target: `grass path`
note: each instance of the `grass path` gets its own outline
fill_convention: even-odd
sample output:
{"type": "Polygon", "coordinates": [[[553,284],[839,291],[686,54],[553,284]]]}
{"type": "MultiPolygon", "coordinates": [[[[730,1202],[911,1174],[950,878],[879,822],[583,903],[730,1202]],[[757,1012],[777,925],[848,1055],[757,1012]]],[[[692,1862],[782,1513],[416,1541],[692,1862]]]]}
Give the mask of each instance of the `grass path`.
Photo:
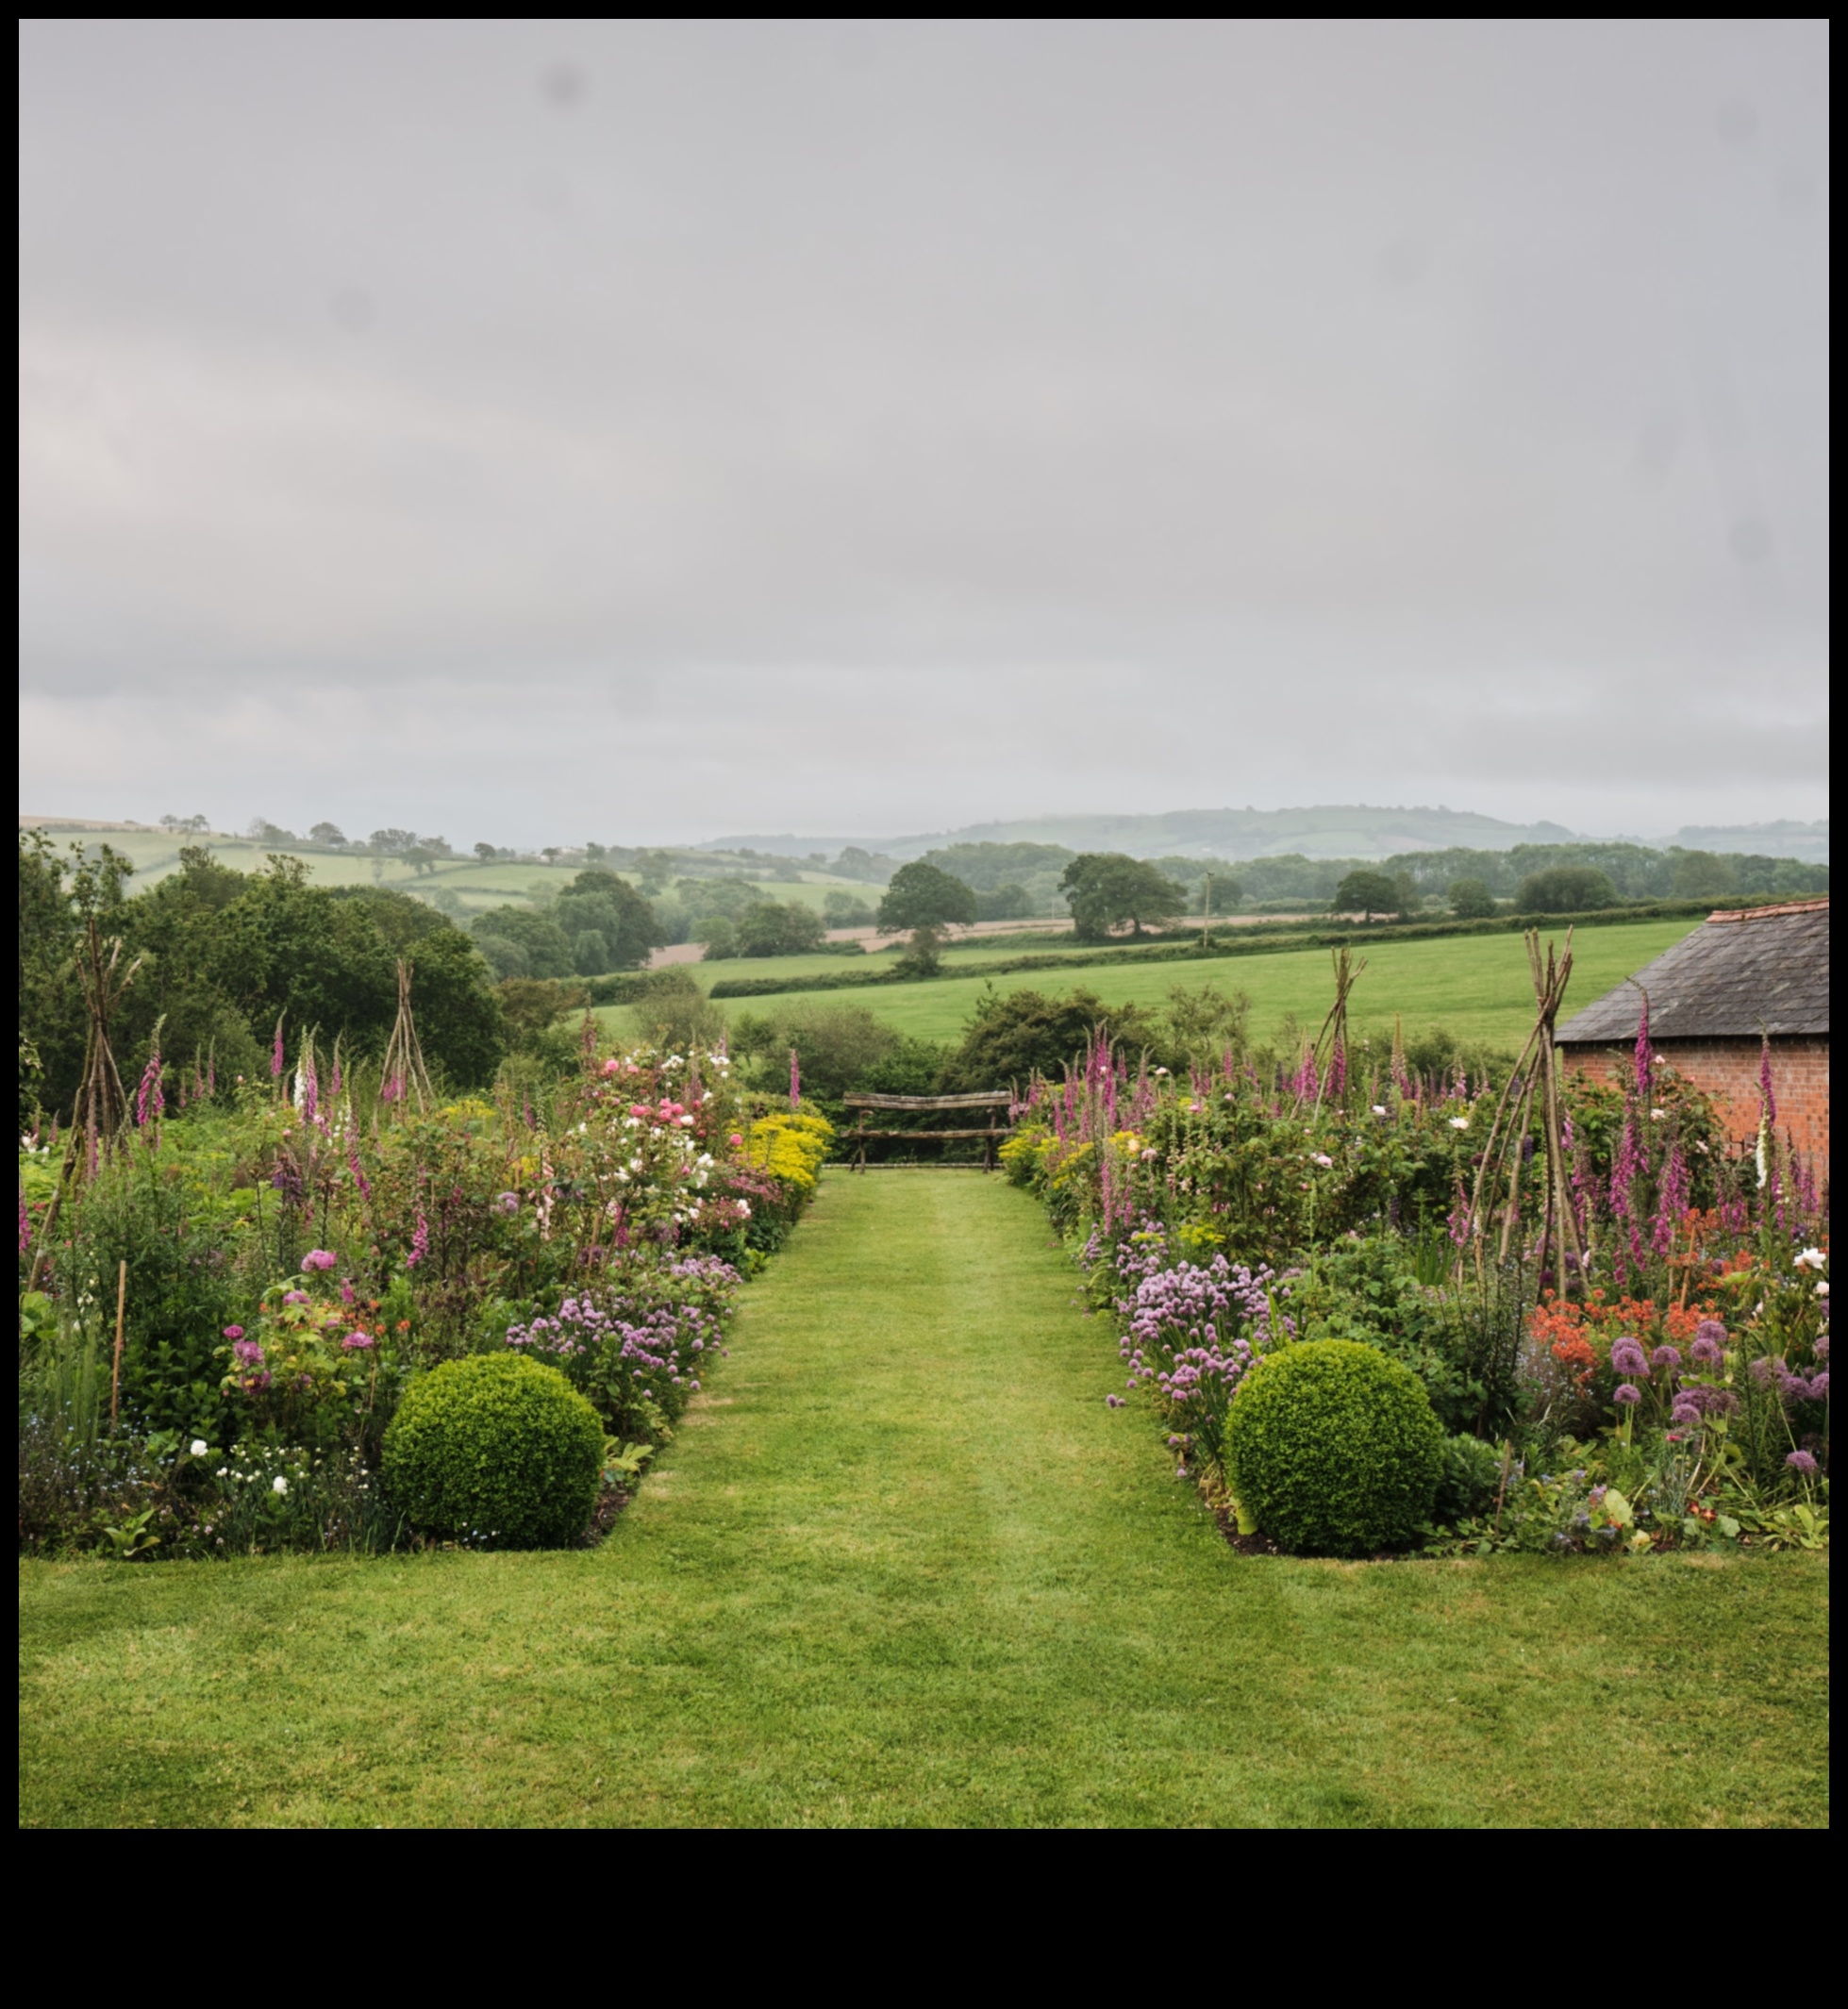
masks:
{"type": "Polygon", "coordinates": [[[612,1538],[595,1553],[148,1567],[27,1564],[22,1579],[22,1818],[32,1823],[1819,1823],[1826,1820],[1826,1572],[1809,1558],[1700,1563],[1348,1566],[1239,1559],[1170,1470],[1146,1417],[1103,1405],[1119,1376],[1107,1331],[1073,1309],[1073,1276],[1028,1198],[973,1173],[833,1174],[787,1254],[749,1295],[731,1356],[612,1538]]]}

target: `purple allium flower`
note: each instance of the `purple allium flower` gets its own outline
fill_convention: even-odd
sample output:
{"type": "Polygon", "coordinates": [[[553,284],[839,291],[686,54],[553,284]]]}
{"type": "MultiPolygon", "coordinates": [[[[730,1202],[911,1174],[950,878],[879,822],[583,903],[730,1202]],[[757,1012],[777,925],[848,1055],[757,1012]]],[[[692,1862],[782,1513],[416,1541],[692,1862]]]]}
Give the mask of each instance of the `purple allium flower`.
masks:
{"type": "Polygon", "coordinates": [[[348,1334],[341,1341],[341,1351],[372,1350],[375,1345],[375,1339],[363,1331],[357,1330],[348,1334]]]}
{"type": "Polygon", "coordinates": [[[1611,1364],[1614,1371],[1624,1374],[1647,1377],[1649,1372],[1648,1359],[1639,1342],[1632,1337],[1621,1337],[1614,1342],[1611,1353],[1611,1364]]]}
{"type": "Polygon", "coordinates": [[[245,1367],[258,1367],[262,1365],[266,1356],[262,1346],[254,1340],[241,1339],[233,1344],[233,1353],[237,1360],[245,1367]]]}
{"type": "Polygon", "coordinates": [[[1613,1401],[1621,1405],[1630,1406],[1640,1403],[1641,1397],[1640,1390],[1629,1383],[1619,1384],[1613,1393],[1613,1401]]]}
{"type": "Polygon", "coordinates": [[[302,1263],[303,1271],[325,1271],[337,1266],[338,1258],[333,1253],[324,1250],[312,1250],[303,1256],[302,1263]]]}
{"type": "Polygon", "coordinates": [[[1818,1462],[1810,1452],[1799,1449],[1787,1453],[1785,1464],[1806,1478],[1814,1476],[1819,1470],[1818,1462]]]}
{"type": "Polygon", "coordinates": [[[284,1293],[282,1301],[284,1304],[295,1305],[306,1304],[310,1302],[308,1293],[297,1290],[291,1290],[284,1293]]]}
{"type": "Polygon", "coordinates": [[[1678,1349],[1671,1345],[1663,1345],[1654,1349],[1650,1355],[1651,1366],[1659,1369],[1678,1369],[1682,1364],[1682,1356],[1678,1349]]]}
{"type": "Polygon", "coordinates": [[[1697,1427],[1702,1422],[1702,1410],[1699,1404],[1690,1400],[1684,1395],[1676,1400],[1671,1413],[1671,1423],[1686,1427],[1697,1427]]]}
{"type": "Polygon", "coordinates": [[[244,1328],[237,1324],[231,1324],[223,1329],[223,1337],[234,1341],[242,1338],[244,1332],[244,1328]]]}
{"type": "Polygon", "coordinates": [[[517,1193],[510,1191],[500,1193],[497,1204],[504,1213],[512,1214],[518,1210],[519,1201],[517,1193]]]}
{"type": "Polygon", "coordinates": [[[1717,1320],[1709,1320],[1701,1322],[1690,1350],[1692,1359],[1705,1365],[1718,1365],[1723,1360],[1723,1347],[1726,1337],[1725,1327],[1717,1320]]]}

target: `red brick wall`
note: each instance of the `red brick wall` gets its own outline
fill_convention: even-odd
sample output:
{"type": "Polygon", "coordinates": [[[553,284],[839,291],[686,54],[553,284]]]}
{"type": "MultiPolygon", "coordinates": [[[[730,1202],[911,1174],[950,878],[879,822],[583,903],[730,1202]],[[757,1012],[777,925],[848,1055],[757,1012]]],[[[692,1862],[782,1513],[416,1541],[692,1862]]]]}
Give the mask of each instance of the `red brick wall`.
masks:
{"type": "MultiPolygon", "coordinates": [[[[1829,1050],[1826,1037],[1772,1038],[1771,1047],[1773,1086],[1777,1107],[1777,1127],[1820,1172],[1827,1173],[1829,1163],[1829,1050]]],[[[1656,1051],[1673,1068],[1712,1098],[1730,1133],[1741,1142],[1756,1138],[1759,1125],[1761,1045],[1758,1039],[1658,1040],[1656,1051]]],[[[1624,1045],[1560,1049],[1560,1057],[1567,1067],[1603,1081],[1627,1072],[1633,1063],[1633,1047],[1624,1045]]]]}

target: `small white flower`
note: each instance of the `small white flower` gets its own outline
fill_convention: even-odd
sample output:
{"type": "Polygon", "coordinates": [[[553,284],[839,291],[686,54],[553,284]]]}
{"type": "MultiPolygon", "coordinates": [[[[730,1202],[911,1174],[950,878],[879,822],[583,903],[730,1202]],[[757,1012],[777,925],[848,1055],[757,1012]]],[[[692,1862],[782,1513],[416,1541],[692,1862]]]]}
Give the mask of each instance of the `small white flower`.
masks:
{"type": "Polygon", "coordinates": [[[190,1450],[190,1454],[194,1457],[202,1457],[208,1454],[209,1448],[206,1440],[200,1438],[196,1438],[191,1441],[190,1450]]]}
{"type": "Polygon", "coordinates": [[[1372,1112],[1377,1116],[1385,1116],[1389,1113],[1386,1105],[1375,1104],[1372,1106],[1372,1112]]]}
{"type": "Polygon", "coordinates": [[[1811,1246],[1801,1251],[1794,1259],[1797,1268],[1822,1269],[1826,1259],[1823,1252],[1818,1247],[1811,1246]]]}
{"type": "Polygon", "coordinates": [[[277,1476],[272,1483],[272,1490],[275,1495],[280,1496],[286,1495],[289,1490],[289,1482],[285,1477],[277,1476]]]}
{"type": "Polygon", "coordinates": [[[1461,1131],[1469,1129],[1469,1118],[1458,1116],[1449,1119],[1450,1127],[1461,1131]]]}
{"type": "Polygon", "coordinates": [[[1650,1112],[1651,1121],[1664,1121],[1666,1112],[1659,1108],[1652,1108],[1650,1112]]]}

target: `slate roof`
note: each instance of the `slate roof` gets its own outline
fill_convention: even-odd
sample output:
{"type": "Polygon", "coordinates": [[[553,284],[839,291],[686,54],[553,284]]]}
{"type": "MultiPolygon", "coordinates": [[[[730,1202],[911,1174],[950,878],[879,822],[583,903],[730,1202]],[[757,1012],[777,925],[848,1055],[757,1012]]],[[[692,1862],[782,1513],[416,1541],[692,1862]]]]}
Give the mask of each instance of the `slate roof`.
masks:
{"type": "Polygon", "coordinates": [[[1576,1014],[1555,1035],[1559,1044],[1633,1041],[1639,1029],[1640,986],[1648,993],[1652,1039],[1772,1036],[1827,1036],[1829,1029],[1829,907],[1826,900],[1709,916],[1708,921],[1625,982],[1576,1014]]]}

